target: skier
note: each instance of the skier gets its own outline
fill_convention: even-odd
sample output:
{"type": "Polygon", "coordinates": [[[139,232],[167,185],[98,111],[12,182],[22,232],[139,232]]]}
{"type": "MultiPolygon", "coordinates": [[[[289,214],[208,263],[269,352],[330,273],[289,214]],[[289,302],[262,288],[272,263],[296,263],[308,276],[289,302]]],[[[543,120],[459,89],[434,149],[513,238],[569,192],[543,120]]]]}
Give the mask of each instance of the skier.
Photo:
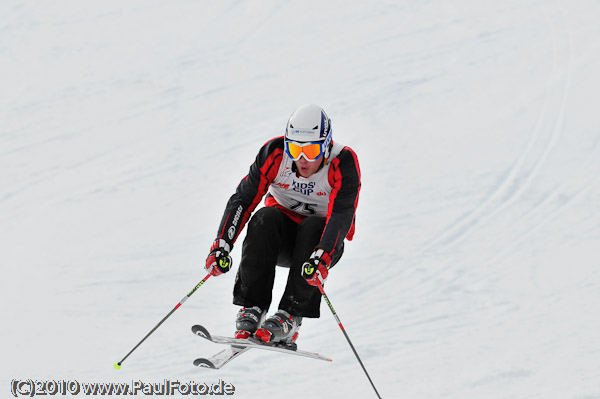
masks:
{"type": "Polygon", "coordinates": [[[205,266],[208,272],[215,276],[228,272],[232,265],[230,253],[239,234],[249,219],[247,235],[243,243],[241,259],[235,282],[233,303],[242,306],[237,315],[235,338],[247,338],[253,336],[266,343],[294,346],[303,317],[319,318],[321,293],[316,286],[324,283],[329,271],[341,258],[344,248],[344,239],[353,240],[355,215],[361,183],[357,156],[352,149],[333,141],[331,122],[322,108],[312,103],[298,108],[287,121],[285,136],[273,138],[263,145],[248,173],[241,181],[228,202],[205,266]],[[266,313],[271,303],[276,265],[289,268],[286,286],[277,311],[266,319],[266,313]],[[249,218],[266,193],[265,206],[249,218]]]}

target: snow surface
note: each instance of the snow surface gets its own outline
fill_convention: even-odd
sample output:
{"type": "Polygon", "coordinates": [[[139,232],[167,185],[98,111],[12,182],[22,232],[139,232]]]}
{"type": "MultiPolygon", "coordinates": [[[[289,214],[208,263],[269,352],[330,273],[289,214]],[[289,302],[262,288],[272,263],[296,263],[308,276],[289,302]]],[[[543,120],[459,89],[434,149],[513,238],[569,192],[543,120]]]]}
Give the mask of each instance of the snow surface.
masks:
{"type": "MultiPolygon", "coordinates": [[[[333,357],[333,363],[252,350],[218,372],[196,368],[191,361],[222,349],[191,335],[190,325],[201,322],[216,333],[231,334],[236,307],[230,303],[235,273],[209,280],[125,362],[120,372],[111,368],[205,275],[202,266],[227,200],[265,140],[281,134],[290,112],[307,101],[322,105],[332,118],[335,138],[358,152],[363,180],[355,238],[328,280],[326,290],[383,398],[600,398],[600,124],[597,95],[600,88],[600,4],[595,0],[413,1],[232,1],[208,2],[151,0],[30,2],[3,0],[0,15],[0,255],[2,265],[1,394],[7,396],[12,378],[94,381],[161,381],[166,378],[211,383],[222,379],[235,385],[237,398],[365,398],[376,397],[325,303],[319,320],[307,320],[301,330],[300,347],[333,357]]],[[[284,273],[279,273],[274,297],[282,293],[284,273]]],[[[232,255],[239,261],[242,235],[232,255]]]]}

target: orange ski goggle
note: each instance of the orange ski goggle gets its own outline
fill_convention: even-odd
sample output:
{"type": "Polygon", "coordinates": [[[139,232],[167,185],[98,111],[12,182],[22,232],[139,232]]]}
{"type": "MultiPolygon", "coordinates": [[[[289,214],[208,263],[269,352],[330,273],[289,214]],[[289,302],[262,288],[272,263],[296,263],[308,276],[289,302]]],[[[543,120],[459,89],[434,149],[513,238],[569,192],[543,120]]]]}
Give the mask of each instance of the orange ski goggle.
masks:
{"type": "Polygon", "coordinates": [[[295,161],[298,161],[302,156],[308,161],[313,162],[319,159],[324,153],[323,142],[310,142],[302,143],[291,141],[285,140],[285,150],[289,157],[295,161]]]}

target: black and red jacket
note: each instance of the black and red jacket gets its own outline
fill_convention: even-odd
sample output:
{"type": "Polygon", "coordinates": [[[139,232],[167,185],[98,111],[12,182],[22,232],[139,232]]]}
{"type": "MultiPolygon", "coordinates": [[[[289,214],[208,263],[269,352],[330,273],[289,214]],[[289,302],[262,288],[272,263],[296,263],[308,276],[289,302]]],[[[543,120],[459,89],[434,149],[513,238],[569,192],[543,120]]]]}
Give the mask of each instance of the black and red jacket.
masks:
{"type": "MultiPolygon", "coordinates": [[[[345,239],[352,240],[354,233],[355,216],[361,184],[361,178],[359,165],[357,157],[353,150],[346,146],[338,145],[338,150],[334,151],[323,167],[330,188],[329,192],[320,192],[319,195],[328,195],[328,200],[326,212],[326,225],[317,248],[321,248],[331,255],[341,240],[345,239]]],[[[250,168],[248,175],[241,180],[234,194],[230,197],[218,230],[217,239],[223,239],[232,247],[241,231],[257,206],[268,191],[272,183],[281,175],[285,165],[292,165],[291,169],[295,174],[295,167],[284,151],[284,137],[276,137],[263,145],[250,168]]],[[[279,208],[295,222],[300,223],[308,216],[285,207],[278,203],[274,196],[268,194],[265,205],[279,208]]]]}

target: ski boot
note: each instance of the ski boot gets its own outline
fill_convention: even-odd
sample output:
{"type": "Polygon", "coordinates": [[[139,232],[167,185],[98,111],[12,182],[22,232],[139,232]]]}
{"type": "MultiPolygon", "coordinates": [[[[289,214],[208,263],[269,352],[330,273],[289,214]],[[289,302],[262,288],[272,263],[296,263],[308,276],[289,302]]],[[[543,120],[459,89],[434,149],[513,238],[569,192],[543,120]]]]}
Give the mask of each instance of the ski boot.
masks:
{"type": "Polygon", "coordinates": [[[295,342],[298,336],[298,331],[301,325],[302,317],[292,316],[287,312],[283,310],[279,310],[274,314],[265,320],[262,326],[254,334],[256,338],[265,343],[288,348],[289,349],[296,350],[297,346],[295,342]]]}
{"type": "Polygon", "coordinates": [[[255,306],[248,308],[244,307],[240,309],[237,315],[236,320],[236,329],[235,338],[246,339],[253,335],[258,328],[264,320],[265,313],[259,307],[255,306]]]}

